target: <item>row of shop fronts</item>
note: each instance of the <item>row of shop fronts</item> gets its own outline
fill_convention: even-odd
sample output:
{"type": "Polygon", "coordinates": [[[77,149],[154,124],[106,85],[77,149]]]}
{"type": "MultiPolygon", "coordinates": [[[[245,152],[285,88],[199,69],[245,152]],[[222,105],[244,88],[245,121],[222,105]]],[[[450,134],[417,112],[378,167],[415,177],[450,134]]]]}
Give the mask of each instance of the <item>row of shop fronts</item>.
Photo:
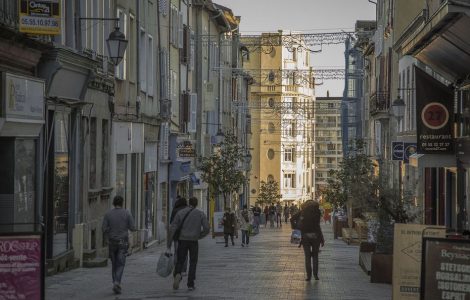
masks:
{"type": "MultiPolygon", "coordinates": [[[[114,195],[123,195],[126,209],[131,212],[139,229],[130,235],[130,247],[135,251],[165,240],[171,210],[178,196],[184,197],[197,196],[200,208],[208,214],[224,205],[208,197],[208,189],[196,167],[198,156],[212,154],[216,133],[233,132],[239,136],[243,149],[247,152],[247,126],[243,126],[247,117],[247,111],[234,109],[232,101],[241,104],[246,103],[249,78],[233,75],[231,69],[223,72],[216,65],[241,65],[242,49],[238,43],[218,49],[220,39],[204,44],[195,43],[193,30],[209,31],[221,38],[236,31],[239,22],[228,8],[218,6],[209,1],[197,1],[191,7],[183,1],[160,1],[157,7],[146,1],[139,3],[124,1],[104,1],[106,9],[95,13],[85,10],[85,0],[65,1],[60,10],[63,17],[63,29],[52,35],[29,35],[19,32],[17,0],[0,3],[0,96],[0,234],[43,232],[47,274],[65,270],[94,257],[107,258],[107,246],[101,230],[102,218],[111,207],[114,195]],[[72,12],[82,16],[109,18],[115,10],[123,30],[130,41],[122,62],[116,66],[111,63],[97,37],[105,39],[105,32],[112,27],[101,23],[104,34],[93,31],[96,26],[83,27],[91,21],[74,18],[72,12]],[[139,42],[133,35],[137,30],[135,18],[153,20],[141,23],[139,42]],[[167,29],[160,34],[155,26],[158,17],[162,28],[172,28],[170,37],[167,29]],[[169,20],[178,10],[183,24],[169,20]],[[201,56],[216,51],[220,52],[209,60],[201,56]],[[184,31],[184,43],[180,45],[176,36],[184,31]],[[77,35],[72,29],[78,26],[85,33],[77,35]]],[[[243,200],[247,196],[236,194],[243,200]]]]}
{"type": "Polygon", "coordinates": [[[403,195],[410,192],[420,216],[419,222],[429,225],[442,225],[459,232],[470,229],[468,210],[470,206],[470,131],[470,1],[441,1],[378,1],[376,29],[357,32],[358,39],[355,46],[363,54],[364,74],[361,85],[364,89],[363,108],[364,113],[363,135],[369,143],[369,152],[374,159],[380,176],[391,186],[398,187],[403,195]],[[399,105],[403,110],[400,114],[399,105]]]}

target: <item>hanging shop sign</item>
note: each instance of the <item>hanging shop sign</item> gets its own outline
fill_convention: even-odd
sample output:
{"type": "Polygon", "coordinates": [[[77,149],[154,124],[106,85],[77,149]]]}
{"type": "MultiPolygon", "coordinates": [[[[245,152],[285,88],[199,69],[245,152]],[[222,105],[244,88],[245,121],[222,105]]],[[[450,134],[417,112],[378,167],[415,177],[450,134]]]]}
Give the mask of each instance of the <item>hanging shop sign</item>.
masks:
{"type": "Polygon", "coordinates": [[[195,157],[196,157],[196,151],[194,142],[189,140],[179,140],[178,138],[176,146],[176,160],[179,161],[186,161],[190,160],[195,157]]]}
{"type": "Polygon", "coordinates": [[[24,0],[19,0],[19,31],[25,33],[40,35],[60,35],[60,4],[59,0],[44,0],[40,1],[24,0]]]}
{"type": "Polygon", "coordinates": [[[417,67],[415,67],[416,79],[416,110],[417,114],[416,118],[417,122],[417,150],[419,154],[429,154],[448,153],[452,152],[454,148],[454,144],[452,140],[452,125],[453,99],[454,95],[453,90],[432,77],[417,67]]]}
{"type": "Polygon", "coordinates": [[[35,234],[29,235],[22,235],[0,236],[0,299],[23,299],[40,300],[42,295],[42,272],[41,235],[35,234]]]}
{"type": "Polygon", "coordinates": [[[421,273],[421,288],[420,299],[424,300],[457,299],[469,299],[470,291],[470,240],[447,239],[425,238],[423,241],[423,249],[421,273]]]}
{"type": "Polygon", "coordinates": [[[398,161],[402,161],[404,157],[404,143],[402,142],[392,142],[392,160],[398,161]]]}
{"type": "Polygon", "coordinates": [[[446,228],[442,226],[434,226],[430,229],[428,225],[414,224],[405,224],[395,223],[394,227],[393,252],[393,266],[392,297],[393,300],[418,300],[420,295],[421,266],[422,250],[422,236],[439,238],[444,237],[446,228]]]}

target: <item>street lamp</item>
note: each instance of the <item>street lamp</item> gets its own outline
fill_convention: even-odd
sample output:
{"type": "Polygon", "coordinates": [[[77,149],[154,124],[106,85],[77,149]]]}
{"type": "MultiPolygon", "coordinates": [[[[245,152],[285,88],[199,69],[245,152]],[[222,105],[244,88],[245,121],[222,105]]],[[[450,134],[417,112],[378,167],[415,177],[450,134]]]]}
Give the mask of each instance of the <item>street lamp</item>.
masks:
{"type": "Polygon", "coordinates": [[[112,21],[116,21],[115,31],[111,32],[107,40],[106,39],[107,44],[108,52],[109,57],[113,63],[116,66],[120,63],[123,58],[128,44],[128,40],[126,40],[125,36],[119,29],[119,24],[120,18],[101,18],[85,17],[83,18],[79,18],[80,24],[81,27],[81,21],[84,20],[112,21]]]}
{"type": "Polygon", "coordinates": [[[120,63],[124,56],[124,54],[128,44],[128,40],[125,39],[125,35],[121,32],[119,31],[119,27],[116,27],[114,31],[110,33],[109,37],[107,40],[107,44],[109,56],[114,65],[118,65],[120,63]]]}
{"type": "Polygon", "coordinates": [[[393,115],[399,119],[403,118],[403,117],[405,113],[405,103],[403,99],[402,100],[400,96],[398,96],[398,98],[393,101],[392,105],[392,109],[393,115]]]}

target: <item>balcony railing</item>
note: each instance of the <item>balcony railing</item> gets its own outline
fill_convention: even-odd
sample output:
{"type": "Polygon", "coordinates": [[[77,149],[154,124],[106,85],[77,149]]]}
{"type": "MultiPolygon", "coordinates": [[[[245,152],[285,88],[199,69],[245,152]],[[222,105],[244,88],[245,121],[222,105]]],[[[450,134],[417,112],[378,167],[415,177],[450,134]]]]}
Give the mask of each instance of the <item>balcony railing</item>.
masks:
{"type": "Polygon", "coordinates": [[[18,1],[7,0],[3,0],[1,1],[0,2],[0,25],[1,25],[15,29],[18,29],[18,15],[19,17],[18,10],[18,1]]]}
{"type": "Polygon", "coordinates": [[[387,90],[382,92],[377,92],[372,94],[370,98],[370,114],[373,115],[381,113],[388,113],[390,105],[390,94],[387,90]]]}

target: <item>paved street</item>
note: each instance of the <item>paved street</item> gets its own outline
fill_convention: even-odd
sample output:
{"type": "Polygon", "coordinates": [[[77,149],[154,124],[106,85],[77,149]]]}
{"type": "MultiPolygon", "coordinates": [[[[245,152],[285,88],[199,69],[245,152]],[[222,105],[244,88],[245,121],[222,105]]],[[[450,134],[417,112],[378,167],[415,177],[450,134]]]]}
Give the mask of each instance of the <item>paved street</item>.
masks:
{"type": "Polygon", "coordinates": [[[262,229],[260,234],[252,239],[249,248],[241,248],[239,238],[234,247],[224,248],[222,243],[218,243],[209,237],[200,242],[200,254],[198,266],[195,291],[187,291],[185,276],[178,291],[172,290],[172,278],[161,278],[155,272],[157,257],[165,248],[161,245],[153,246],[145,251],[134,254],[128,258],[123,280],[123,294],[118,296],[114,295],[111,290],[110,267],[94,269],[78,269],[51,277],[46,278],[46,299],[147,299],[318,299],[391,299],[391,285],[369,284],[369,277],[365,275],[357,264],[358,256],[358,246],[347,246],[342,240],[333,240],[331,225],[323,225],[326,241],[326,245],[320,254],[320,281],[305,282],[303,250],[289,243],[291,228],[286,224],[282,229],[262,229]]]}

